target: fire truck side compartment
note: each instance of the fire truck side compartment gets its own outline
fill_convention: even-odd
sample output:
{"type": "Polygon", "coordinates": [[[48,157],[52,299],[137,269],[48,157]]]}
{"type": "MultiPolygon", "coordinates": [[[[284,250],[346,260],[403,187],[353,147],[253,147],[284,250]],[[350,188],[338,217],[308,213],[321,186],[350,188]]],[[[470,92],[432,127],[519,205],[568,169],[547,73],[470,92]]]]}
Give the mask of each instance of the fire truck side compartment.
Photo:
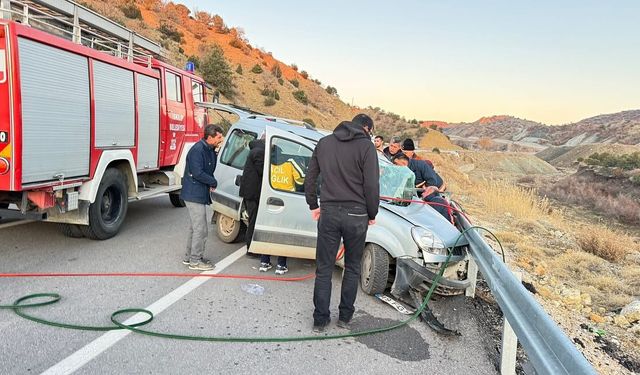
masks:
{"type": "Polygon", "coordinates": [[[95,103],[95,145],[100,148],[115,147],[133,147],[135,143],[135,113],[133,72],[125,69],[93,60],[93,75],[95,103]]]}
{"type": "Polygon", "coordinates": [[[154,169],[158,167],[159,138],[160,134],[160,115],[159,82],[157,79],[138,74],[137,79],[138,119],[138,150],[137,167],[138,171],[143,171],[149,169],[154,169]]]}
{"type": "Polygon", "coordinates": [[[22,184],[57,179],[62,175],[65,179],[89,175],[90,119],[90,103],[88,62],[87,58],[24,38],[18,40],[19,47],[22,108],[23,151],[22,156],[22,184]]]}

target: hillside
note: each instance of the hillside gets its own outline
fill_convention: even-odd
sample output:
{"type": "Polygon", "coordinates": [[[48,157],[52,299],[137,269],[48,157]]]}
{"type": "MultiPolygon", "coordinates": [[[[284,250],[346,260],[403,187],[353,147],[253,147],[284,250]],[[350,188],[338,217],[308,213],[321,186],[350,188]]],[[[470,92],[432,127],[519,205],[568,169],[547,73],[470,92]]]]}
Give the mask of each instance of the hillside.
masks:
{"type": "Polygon", "coordinates": [[[627,145],[613,144],[587,144],[589,145],[550,147],[537,153],[536,156],[557,167],[570,167],[575,166],[579,159],[587,159],[591,154],[606,152],[617,155],[624,154],[628,154],[640,151],[640,147],[627,145]]]}
{"type": "Polygon", "coordinates": [[[197,61],[197,74],[202,74],[201,64],[211,52],[212,47],[216,45],[220,47],[228,64],[234,95],[223,96],[220,102],[230,102],[269,114],[312,122],[319,127],[332,130],[340,121],[351,119],[358,112],[365,112],[374,119],[377,133],[387,137],[395,136],[420,138],[426,133],[426,129],[421,129],[416,120],[409,122],[405,118],[377,107],[360,108],[351,106],[340,99],[338,90],[329,83],[323,83],[313,78],[312,74],[293,64],[287,64],[275,58],[271,52],[252,46],[241,28],[227,26],[221,16],[202,11],[192,11],[185,5],[159,0],[118,0],[107,2],[96,0],[81,0],[80,3],[152,40],[160,42],[167,52],[165,60],[178,67],[184,67],[187,61],[197,61]]]}
{"type": "Polygon", "coordinates": [[[444,129],[445,133],[453,137],[467,138],[471,137],[497,139],[559,146],[572,146],[597,143],[617,143],[631,145],[640,144],[640,110],[632,110],[617,113],[600,115],[569,124],[558,126],[551,126],[536,122],[517,118],[510,116],[500,116],[484,117],[475,122],[452,124],[444,129]]]}

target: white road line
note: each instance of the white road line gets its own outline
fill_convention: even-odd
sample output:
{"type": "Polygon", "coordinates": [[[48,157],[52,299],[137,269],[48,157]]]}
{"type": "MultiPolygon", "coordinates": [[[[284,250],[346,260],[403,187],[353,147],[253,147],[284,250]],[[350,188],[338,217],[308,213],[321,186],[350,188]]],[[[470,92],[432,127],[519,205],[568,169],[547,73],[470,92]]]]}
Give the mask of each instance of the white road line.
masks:
{"type": "MultiPolygon", "coordinates": [[[[115,330],[106,333],[91,342],[42,373],[47,375],[58,374],[70,374],[76,371],[108,349],[132,332],[128,330],[115,330]]],[[[160,313],[210,279],[196,276],[144,309],[151,311],[156,316],[160,313]]],[[[202,272],[202,274],[217,274],[246,254],[246,247],[242,247],[216,264],[215,270],[202,272]]],[[[124,324],[131,324],[146,318],[146,314],[139,313],[126,320],[124,324]]]]}
{"type": "Polygon", "coordinates": [[[27,224],[33,222],[32,220],[18,220],[20,221],[16,221],[3,224],[0,224],[0,229],[2,229],[20,225],[27,224]]]}

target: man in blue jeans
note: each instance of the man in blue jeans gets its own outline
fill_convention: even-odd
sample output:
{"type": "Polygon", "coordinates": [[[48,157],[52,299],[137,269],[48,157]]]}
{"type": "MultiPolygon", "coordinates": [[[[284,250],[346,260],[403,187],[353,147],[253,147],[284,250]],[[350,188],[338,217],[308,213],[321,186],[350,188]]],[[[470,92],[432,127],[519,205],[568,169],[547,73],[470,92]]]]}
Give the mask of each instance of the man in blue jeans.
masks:
{"type": "Polygon", "coordinates": [[[182,180],[181,198],[185,201],[190,216],[190,224],[185,255],[182,262],[193,270],[211,270],[215,267],[211,262],[203,258],[208,232],[208,224],[206,216],[206,207],[211,204],[210,192],[214,191],[217,186],[217,182],[214,176],[217,160],[215,149],[223,140],[223,130],[218,125],[209,125],[205,126],[203,138],[191,147],[187,155],[185,168],[182,180]]]}
{"type": "Polygon", "coordinates": [[[338,326],[346,329],[353,316],[360,275],[360,266],[368,225],[374,225],[379,205],[379,169],[377,153],[369,135],[373,129],[373,121],[366,114],[358,114],[350,121],[341,122],[335,129],[333,133],[321,139],[314,150],[309,166],[304,187],[307,202],[311,210],[313,219],[318,221],[318,233],[316,251],[316,275],[314,293],[313,331],[319,333],[324,332],[330,321],[331,280],[338,250],[342,239],[345,249],[345,267],[341,289],[338,326]],[[321,209],[318,204],[317,183],[320,176],[322,177],[320,197],[321,209]]]}

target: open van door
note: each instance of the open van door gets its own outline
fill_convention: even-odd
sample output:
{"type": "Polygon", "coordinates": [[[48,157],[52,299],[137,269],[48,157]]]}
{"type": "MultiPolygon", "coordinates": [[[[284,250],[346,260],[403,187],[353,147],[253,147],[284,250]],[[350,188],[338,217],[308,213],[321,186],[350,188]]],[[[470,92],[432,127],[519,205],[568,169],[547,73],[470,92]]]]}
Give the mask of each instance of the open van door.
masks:
{"type": "Polygon", "coordinates": [[[298,258],[315,259],[317,228],[317,222],[313,221],[304,194],[304,181],[315,144],[309,140],[272,126],[266,126],[266,136],[265,159],[261,194],[255,228],[250,249],[251,253],[277,255],[298,258]]]}

